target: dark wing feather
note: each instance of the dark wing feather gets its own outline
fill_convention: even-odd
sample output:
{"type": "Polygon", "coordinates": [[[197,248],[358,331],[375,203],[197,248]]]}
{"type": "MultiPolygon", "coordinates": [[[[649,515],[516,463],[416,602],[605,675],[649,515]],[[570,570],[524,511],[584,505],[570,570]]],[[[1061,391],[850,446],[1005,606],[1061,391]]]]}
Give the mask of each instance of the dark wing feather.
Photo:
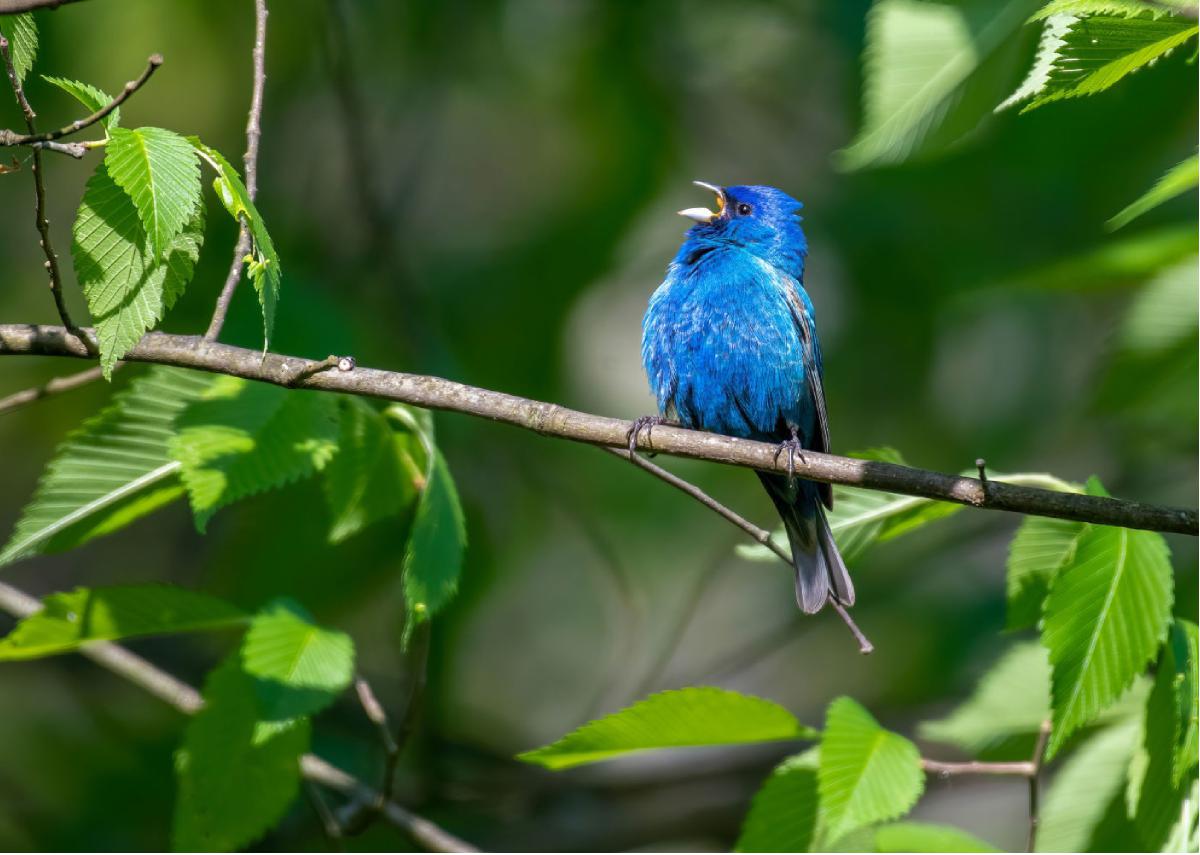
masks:
{"type": "MultiPolygon", "coordinates": [[[[786,297],[803,344],[803,355],[806,380],[816,411],[818,431],[813,441],[813,450],[822,453],[831,453],[831,446],[826,404],[816,353],[819,346],[807,312],[797,290],[797,283],[793,280],[788,283],[786,297]]],[[[828,509],[833,510],[832,486],[828,484],[823,483],[818,485],[820,498],[828,509]]]]}

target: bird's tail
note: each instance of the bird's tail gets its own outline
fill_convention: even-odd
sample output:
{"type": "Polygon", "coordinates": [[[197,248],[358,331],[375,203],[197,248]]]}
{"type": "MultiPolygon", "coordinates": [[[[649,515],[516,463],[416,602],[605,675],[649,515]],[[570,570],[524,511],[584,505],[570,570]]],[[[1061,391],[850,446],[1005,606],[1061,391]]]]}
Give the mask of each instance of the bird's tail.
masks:
{"type": "Polygon", "coordinates": [[[803,612],[811,614],[820,611],[831,595],[844,605],[852,605],[855,597],[854,588],[845,564],[836,545],[815,484],[803,481],[789,486],[787,478],[775,475],[759,474],[782,518],[791,549],[797,602],[803,612]]]}

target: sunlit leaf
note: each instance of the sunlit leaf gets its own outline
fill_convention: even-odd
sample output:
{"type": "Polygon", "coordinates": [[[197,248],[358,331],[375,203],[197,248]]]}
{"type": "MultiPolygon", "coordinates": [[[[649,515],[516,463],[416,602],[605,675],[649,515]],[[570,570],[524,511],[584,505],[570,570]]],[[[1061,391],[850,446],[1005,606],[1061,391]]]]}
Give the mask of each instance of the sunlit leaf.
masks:
{"type": "Polygon", "coordinates": [[[904,737],[881,728],[872,716],[853,700],[843,697],[830,703],[821,743],[818,780],[821,808],[825,821],[829,841],[834,842],[857,829],[901,816],[909,811],[923,792],[924,776],[917,747],[904,737]]]}
{"type": "Polygon", "coordinates": [[[1002,851],[964,831],[950,826],[919,822],[899,822],[879,827],[875,833],[875,851],[883,853],[997,852],[1002,851]]]}
{"type": "Polygon", "coordinates": [[[1194,189],[1200,181],[1200,157],[1193,155],[1170,169],[1144,194],[1114,216],[1107,223],[1109,228],[1115,230],[1121,228],[1137,217],[1181,194],[1194,189]]]}
{"type": "Polygon", "coordinates": [[[1006,628],[1013,630],[1034,626],[1040,619],[1043,604],[1051,583],[1058,571],[1073,559],[1078,542],[1088,527],[1085,523],[1042,517],[1025,517],[1010,545],[1007,567],[1007,597],[1006,628]]]}
{"type": "Polygon", "coordinates": [[[799,723],[786,709],[768,700],[710,687],[695,687],[657,693],[621,711],[586,724],[554,743],[519,755],[517,759],[556,770],[610,759],[652,749],[753,743],[814,738],[817,732],[799,723]]]}
{"type": "Polygon", "coordinates": [[[112,128],[105,152],[105,166],[114,183],[127,193],[136,207],[153,259],[166,258],[173,249],[172,241],[196,215],[201,206],[201,190],[198,159],[195,150],[183,136],[161,128],[145,127],[136,129],[112,128]]]}
{"type": "Polygon", "coordinates": [[[287,600],[279,600],[267,607],[254,617],[244,639],[241,651],[243,669],[249,675],[257,679],[261,718],[276,721],[315,713],[327,706],[349,686],[354,674],[354,644],[346,634],[319,627],[301,607],[287,600]]]}
{"type": "Polygon", "coordinates": [[[167,453],[174,417],[209,386],[210,376],[181,369],[155,367],[133,381],[129,388],[116,394],[111,404],[69,434],[40,478],[34,497],[25,507],[9,541],[0,552],[0,566],[31,555],[65,551],[124,526],[184,494],[178,479],[179,464],[167,453]]]}
{"type": "Polygon", "coordinates": [[[180,478],[186,486],[198,528],[203,531],[214,512],[234,501],[308,477],[323,468],[337,450],[338,412],[334,395],[293,390],[226,376],[217,378],[201,397],[176,418],[176,432],[168,444],[172,457],[180,463],[180,478]]]}
{"type": "MultiPolygon", "coordinates": [[[[18,81],[23,81],[34,63],[38,49],[38,31],[35,19],[31,12],[13,15],[0,15],[0,32],[9,42],[9,52],[18,81]]],[[[0,78],[7,80],[0,71],[0,78]]]]}
{"type": "MultiPolygon", "coordinates": [[[[71,95],[91,113],[96,113],[112,101],[112,97],[98,88],[86,83],[66,78],[42,75],[42,79],[71,95]]],[[[120,117],[120,107],[116,107],[102,120],[104,127],[109,130],[118,126],[120,117]]]]}
{"type": "Polygon", "coordinates": [[[71,592],[51,595],[44,599],[42,610],[20,621],[14,629],[0,641],[0,660],[30,659],[69,652],[88,642],[208,630],[243,624],[248,617],[237,608],[215,597],[181,588],[162,584],[144,584],[89,589],[80,587],[71,592]]]}
{"type": "Polygon", "coordinates": [[[996,109],[1004,109],[1026,101],[1022,112],[1062,99],[1094,94],[1109,88],[1129,74],[1155,61],[1196,35],[1196,23],[1180,17],[1135,17],[1095,15],[1082,16],[1059,14],[1046,19],[1037,56],[1028,77],[1014,93],[996,109]]]}
{"type": "Polygon", "coordinates": [[[185,290],[198,259],[204,236],[203,208],[197,205],[190,216],[168,240],[164,253],[152,251],[135,205],[127,194],[112,180],[105,160],[89,180],[73,228],[72,252],[76,273],[96,325],[102,368],[109,377],[116,362],[140,340],[144,333],[154,328],[185,290]]]}
{"type": "Polygon", "coordinates": [[[209,160],[218,174],[214,182],[214,189],[225,208],[235,220],[248,226],[252,239],[252,253],[246,260],[248,275],[258,295],[264,323],[264,352],[269,346],[274,324],[276,306],[279,298],[282,275],[280,260],[266,226],[238,172],[217,150],[202,143],[198,138],[192,137],[188,141],[209,160]]]}
{"type": "Polygon", "coordinates": [[[838,154],[840,163],[846,170],[895,163],[946,149],[977,129],[1010,84],[1015,70],[1013,63],[1022,53],[1021,27],[1037,3],[1023,1],[995,4],[981,2],[941,3],[912,0],[878,0],[869,13],[863,57],[864,94],[862,127],[852,143],[838,154]]]}
{"type": "Polygon", "coordinates": [[[735,852],[810,852],[818,824],[819,802],[817,783],[818,752],[814,749],[802,754],[792,756],[779,764],[755,795],[734,848],[735,852]]]}
{"type": "Polygon", "coordinates": [[[1042,642],[1049,651],[1052,673],[1053,728],[1047,754],[1052,757],[1076,729],[1091,721],[1127,688],[1149,663],[1166,634],[1171,611],[1173,579],[1165,539],[1157,533],[1092,525],[1079,540],[1073,560],[1059,571],[1045,603],[1042,642]]]}

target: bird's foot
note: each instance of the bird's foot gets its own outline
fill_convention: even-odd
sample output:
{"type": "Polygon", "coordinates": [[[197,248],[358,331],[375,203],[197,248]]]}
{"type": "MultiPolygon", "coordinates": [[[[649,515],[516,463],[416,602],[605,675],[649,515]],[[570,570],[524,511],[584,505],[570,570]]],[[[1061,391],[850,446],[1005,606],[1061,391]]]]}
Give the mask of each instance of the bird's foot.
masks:
{"type": "Polygon", "coordinates": [[[667,420],[660,416],[642,416],[633,421],[627,433],[628,450],[631,456],[637,451],[640,435],[644,432],[647,441],[650,441],[653,428],[660,425],[667,424],[667,420]]]}
{"type": "Polygon", "coordinates": [[[787,464],[789,487],[795,479],[795,462],[798,457],[801,463],[807,463],[802,445],[796,430],[792,428],[792,434],[790,439],[784,441],[777,446],[774,456],[774,462],[778,466],[780,456],[787,452],[787,464]]]}

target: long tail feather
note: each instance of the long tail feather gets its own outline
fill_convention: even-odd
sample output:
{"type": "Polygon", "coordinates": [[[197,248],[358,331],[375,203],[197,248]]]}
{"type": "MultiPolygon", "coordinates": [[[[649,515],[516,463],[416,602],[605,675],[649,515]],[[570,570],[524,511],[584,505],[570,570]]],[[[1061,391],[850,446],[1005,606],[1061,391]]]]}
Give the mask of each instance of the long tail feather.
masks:
{"type": "Polygon", "coordinates": [[[845,606],[854,603],[854,589],[845,564],[837,548],[815,485],[805,481],[790,487],[787,479],[780,476],[760,474],[761,479],[782,518],[791,549],[797,602],[802,611],[811,615],[821,610],[832,595],[845,606]]]}

